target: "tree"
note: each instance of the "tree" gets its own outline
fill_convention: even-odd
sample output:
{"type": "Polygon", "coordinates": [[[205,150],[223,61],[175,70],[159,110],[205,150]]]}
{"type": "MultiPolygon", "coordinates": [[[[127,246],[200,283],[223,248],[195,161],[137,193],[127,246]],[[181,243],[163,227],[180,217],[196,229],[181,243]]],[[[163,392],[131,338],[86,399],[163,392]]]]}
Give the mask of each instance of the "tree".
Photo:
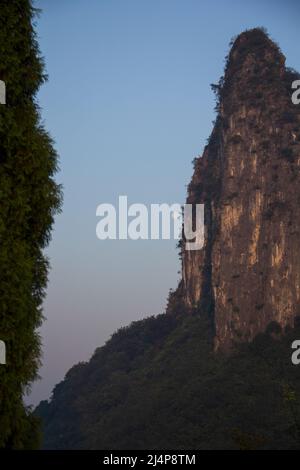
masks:
{"type": "Polygon", "coordinates": [[[54,180],[57,167],[57,157],[52,141],[40,121],[40,111],[36,101],[37,91],[46,78],[35,35],[33,22],[36,12],[30,0],[1,0],[0,31],[0,80],[4,81],[6,86],[6,104],[0,104],[0,339],[5,342],[7,360],[5,365],[0,365],[0,448],[17,449],[33,447],[38,427],[35,419],[23,403],[23,395],[37,375],[37,371],[40,363],[40,341],[37,329],[42,321],[42,302],[47,281],[48,261],[42,252],[50,239],[54,215],[60,210],[61,200],[61,190],[54,180]]]}

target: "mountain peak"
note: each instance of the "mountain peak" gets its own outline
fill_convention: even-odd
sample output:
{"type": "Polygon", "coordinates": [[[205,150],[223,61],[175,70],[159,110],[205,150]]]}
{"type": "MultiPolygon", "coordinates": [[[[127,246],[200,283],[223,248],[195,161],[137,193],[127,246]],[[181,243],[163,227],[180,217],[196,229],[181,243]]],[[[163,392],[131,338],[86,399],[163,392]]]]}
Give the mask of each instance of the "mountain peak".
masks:
{"type": "Polygon", "coordinates": [[[243,32],[235,39],[228,57],[224,76],[216,87],[218,112],[216,123],[202,157],[196,161],[195,170],[188,192],[188,203],[205,203],[206,242],[202,251],[187,251],[183,240],[182,257],[182,281],[176,294],[186,306],[200,312],[207,311],[214,323],[216,333],[215,344],[226,347],[236,341],[248,341],[274,321],[279,323],[281,327],[292,325],[300,310],[300,257],[299,238],[296,234],[300,234],[300,172],[300,123],[299,108],[291,103],[292,78],[285,66],[285,59],[278,46],[272,42],[261,28],[243,32]]]}
{"type": "Polygon", "coordinates": [[[240,61],[246,58],[249,53],[253,58],[259,62],[263,60],[269,61],[273,61],[284,64],[285,58],[277,44],[271,40],[266,31],[262,28],[256,28],[249,30],[247,30],[238,35],[231,43],[232,47],[229,56],[229,65],[232,65],[231,62],[240,61]]]}

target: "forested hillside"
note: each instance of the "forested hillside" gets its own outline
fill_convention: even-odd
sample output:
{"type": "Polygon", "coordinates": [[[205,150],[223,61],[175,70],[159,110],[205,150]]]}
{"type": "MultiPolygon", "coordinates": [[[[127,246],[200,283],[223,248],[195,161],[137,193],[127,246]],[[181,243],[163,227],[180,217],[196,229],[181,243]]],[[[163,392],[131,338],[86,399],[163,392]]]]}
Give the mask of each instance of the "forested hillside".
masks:
{"type": "Polygon", "coordinates": [[[65,380],[56,386],[50,402],[42,401],[35,413],[44,421],[44,448],[53,449],[218,449],[222,448],[229,449],[300,449],[300,368],[291,363],[291,342],[300,336],[300,327],[289,329],[283,337],[277,324],[270,325],[266,334],[261,334],[250,344],[240,345],[234,354],[229,356],[213,353],[211,325],[206,317],[191,314],[176,316],[162,315],[134,323],[114,334],[104,347],[97,349],[89,362],[76,365],[67,374],[65,380]]]}

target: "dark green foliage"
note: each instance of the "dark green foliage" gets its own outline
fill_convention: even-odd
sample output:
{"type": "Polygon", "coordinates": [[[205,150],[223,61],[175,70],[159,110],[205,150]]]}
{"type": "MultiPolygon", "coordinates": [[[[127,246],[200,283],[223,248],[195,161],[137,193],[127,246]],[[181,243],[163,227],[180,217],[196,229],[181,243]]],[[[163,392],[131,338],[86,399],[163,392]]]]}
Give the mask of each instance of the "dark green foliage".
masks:
{"type": "Polygon", "coordinates": [[[295,122],[296,119],[298,115],[296,113],[292,113],[289,109],[289,111],[286,111],[282,114],[281,119],[283,124],[286,123],[291,123],[295,122]]]}
{"type": "Polygon", "coordinates": [[[283,334],[279,326],[272,324],[266,334],[261,334],[251,343],[238,346],[236,352],[229,356],[213,352],[212,332],[209,320],[202,316],[183,313],[181,316],[163,315],[137,322],[115,334],[105,346],[97,350],[89,363],[77,365],[69,371],[64,381],[55,387],[51,403],[42,402],[35,412],[44,420],[44,448],[129,449],[258,449],[262,448],[279,449],[300,449],[300,368],[291,364],[291,342],[300,337],[300,326],[283,334]]]}
{"type": "Polygon", "coordinates": [[[234,144],[232,145],[237,145],[243,142],[243,140],[241,136],[239,135],[232,135],[234,136],[230,139],[230,143],[234,144]]]}
{"type": "Polygon", "coordinates": [[[0,28],[0,79],[6,83],[6,105],[0,105],[0,303],[0,339],[5,341],[7,350],[7,364],[0,367],[0,448],[20,448],[33,447],[38,433],[36,420],[23,405],[22,397],[26,388],[36,376],[40,354],[40,341],[35,329],[41,324],[42,318],[41,304],[44,296],[47,277],[48,262],[41,251],[49,241],[53,217],[60,204],[60,191],[53,179],[57,166],[57,158],[51,140],[41,124],[35,97],[40,85],[44,82],[43,63],[40,57],[32,25],[34,13],[30,0],[1,1],[0,28]]]}
{"type": "Polygon", "coordinates": [[[266,210],[263,215],[265,219],[270,220],[274,215],[287,210],[288,206],[289,205],[285,202],[278,200],[268,205],[268,206],[266,210]]]}
{"type": "Polygon", "coordinates": [[[293,162],[295,157],[294,158],[294,153],[292,148],[288,147],[287,148],[283,148],[281,151],[281,154],[280,154],[283,159],[285,159],[290,162],[293,162]]]}

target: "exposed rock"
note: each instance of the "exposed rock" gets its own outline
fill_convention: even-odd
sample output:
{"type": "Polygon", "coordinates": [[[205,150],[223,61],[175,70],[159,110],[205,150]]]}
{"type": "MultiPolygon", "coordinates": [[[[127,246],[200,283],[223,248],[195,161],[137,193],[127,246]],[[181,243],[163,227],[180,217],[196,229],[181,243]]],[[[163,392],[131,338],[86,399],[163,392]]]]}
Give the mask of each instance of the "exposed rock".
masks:
{"type": "Polygon", "coordinates": [[[182,242],[182,281],[180,285],[180,294],[188,307],[208,310],[214,321],[216,346],[228,347],[234,340],[247,341],[266,328],[270,322],[275,321],[284,326],[294,323],[294,319],[300,312],[300,110],[291,100],[292,91],[291,84],[300,75],[285,67],[285,58],[278,48],[260,28],[242,33],[235,41],[228,57],[224,75],[218,85],[213,86],[218,96],[216,123],[203,155],[196,160],[194,173],[188,189],[187,203],[205,203],[205,247],[199,251],[186,251],[182,242]]]}

